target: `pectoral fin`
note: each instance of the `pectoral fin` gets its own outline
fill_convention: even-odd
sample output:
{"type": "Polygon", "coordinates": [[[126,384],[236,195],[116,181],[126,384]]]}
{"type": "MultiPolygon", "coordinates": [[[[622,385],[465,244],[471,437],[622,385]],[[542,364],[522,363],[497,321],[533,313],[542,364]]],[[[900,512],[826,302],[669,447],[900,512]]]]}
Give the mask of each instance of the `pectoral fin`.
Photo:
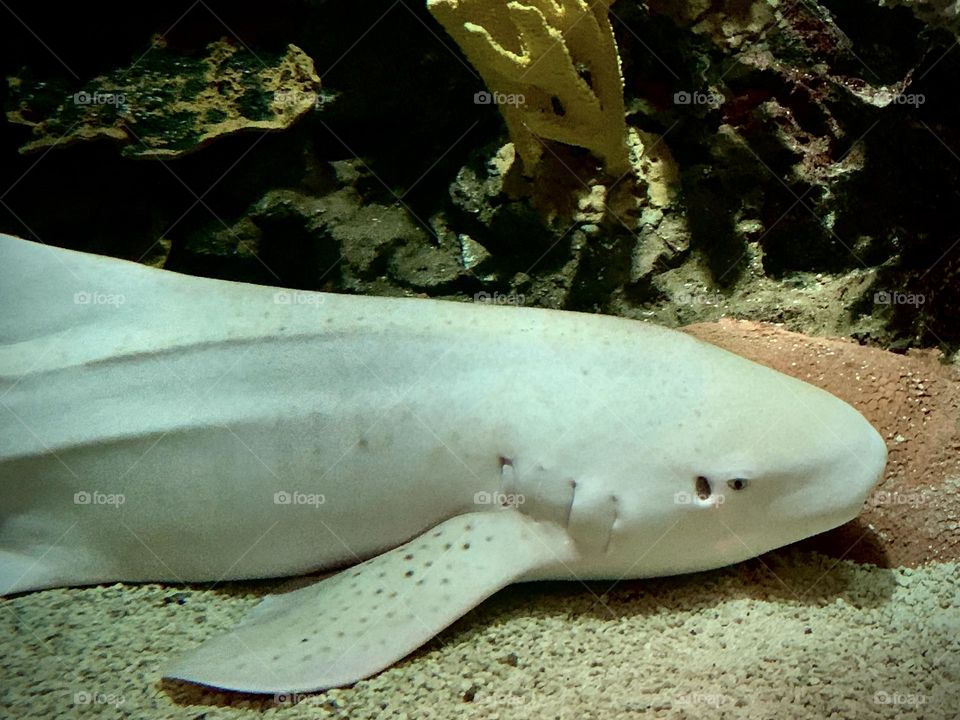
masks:
{"type": "Polygon", "coordinates": [[[411,652],[495,592],[535,569],[573,558],[573,544],[558,524],[537,522],[511,509],[497,512],[473,513],[454,517],[404,545],[300,590],[265,598],[236,629],[203,644],[179,659],[165,672],[165,676],[220,688],[257,693],[306,692],[349,684],[380,671],[411,652]]]}

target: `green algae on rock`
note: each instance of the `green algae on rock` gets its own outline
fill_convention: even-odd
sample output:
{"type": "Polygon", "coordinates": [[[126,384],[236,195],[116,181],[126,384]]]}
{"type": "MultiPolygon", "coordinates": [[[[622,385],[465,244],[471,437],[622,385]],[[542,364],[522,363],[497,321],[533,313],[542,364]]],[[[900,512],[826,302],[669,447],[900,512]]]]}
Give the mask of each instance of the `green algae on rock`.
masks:
{"type": "Polygon", "coordinates": [[[222,39],[209,44],[204,54],[195,56],[172,51],[159,43],[132,65],[89,80],[75,92],[59,83],[24,77],[7,78],[12,101],[6,116],[9,122],[32,127],[32,138],[20,147],[21,154],[93,140],[108,139],[120,145],[123,156],[172,158],[189,153],[218,138],[251,129],[284,130],[321,102],[320,81],[311,58],[291,43],[283,55],[258,54],[222,39]]]}

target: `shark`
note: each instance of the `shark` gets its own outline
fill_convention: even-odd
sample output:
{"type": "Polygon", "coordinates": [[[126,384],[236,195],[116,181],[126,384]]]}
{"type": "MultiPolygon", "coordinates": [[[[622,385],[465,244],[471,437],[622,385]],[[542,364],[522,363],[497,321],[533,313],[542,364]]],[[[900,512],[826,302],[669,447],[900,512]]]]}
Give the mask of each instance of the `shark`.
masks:
{"type": "Polygon", "coordinates": [[[596,314],[416,298],[355,296],[271,287],[196,277],[0,234],[0,595],[112,582],[198,583],[333,573],[303,588],[266,596],[236,628],[170,659],[164,677],[222,689],[254,693],[306,692],[347,685],[382,671],[409,654],[495,592],[512,583],[541,580],[631,579],[696,572],[732,564],[849,522],[882,476],[887,456],[884,440],[857,410],[822,390],[670,329],[634,320],[596,314]]]}

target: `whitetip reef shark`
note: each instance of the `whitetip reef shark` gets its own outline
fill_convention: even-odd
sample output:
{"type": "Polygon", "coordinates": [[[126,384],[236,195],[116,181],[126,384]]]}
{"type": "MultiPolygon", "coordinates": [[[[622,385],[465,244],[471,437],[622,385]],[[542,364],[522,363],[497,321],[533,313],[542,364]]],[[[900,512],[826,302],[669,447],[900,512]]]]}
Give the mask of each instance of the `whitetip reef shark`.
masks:
{"type": "Polygon", "coordinates": [[[388,668],[508,583],[531,580],[642,578],[719,568],[835,527],[855,517],[886,466],[885,441],[857,410],[822,390],[675,331],[611,316],[409,298],[385,298],[296,291],[188,276],[0,234],[0,596],[55,587],[126,581],[202,582],[290,576],[346,568],[309,586],[265,598],[237,628],[173,659],[163,676],[224,689],[257,693],[306,692],[349,684],[388,668]]]}

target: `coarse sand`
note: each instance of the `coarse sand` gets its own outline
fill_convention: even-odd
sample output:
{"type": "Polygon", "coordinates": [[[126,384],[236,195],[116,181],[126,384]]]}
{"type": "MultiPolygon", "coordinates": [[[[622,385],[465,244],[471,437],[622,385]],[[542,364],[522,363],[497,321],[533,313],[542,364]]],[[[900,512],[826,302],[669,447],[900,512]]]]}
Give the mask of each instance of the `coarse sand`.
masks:
{"type": "Polygon", "coordinates": [[[205,720],[255,718],[713,718],[889,718],[960,719],[960,582],[957,563],[932,563],[922,567],[886,569],[836,560],[813,552],[786,549],[725,569],[685,576],[614,583],[527,583],[502,590],[407,659],[356,686],[290,698],[216,692],[160,678],[162,665],[177,652],[230,629],[261,596],[296,583],[280,581],[224,585],[212,589],[151,584],[48,590],[0,600],[0,717],[32,719],[85,717],[205,720]]]}

